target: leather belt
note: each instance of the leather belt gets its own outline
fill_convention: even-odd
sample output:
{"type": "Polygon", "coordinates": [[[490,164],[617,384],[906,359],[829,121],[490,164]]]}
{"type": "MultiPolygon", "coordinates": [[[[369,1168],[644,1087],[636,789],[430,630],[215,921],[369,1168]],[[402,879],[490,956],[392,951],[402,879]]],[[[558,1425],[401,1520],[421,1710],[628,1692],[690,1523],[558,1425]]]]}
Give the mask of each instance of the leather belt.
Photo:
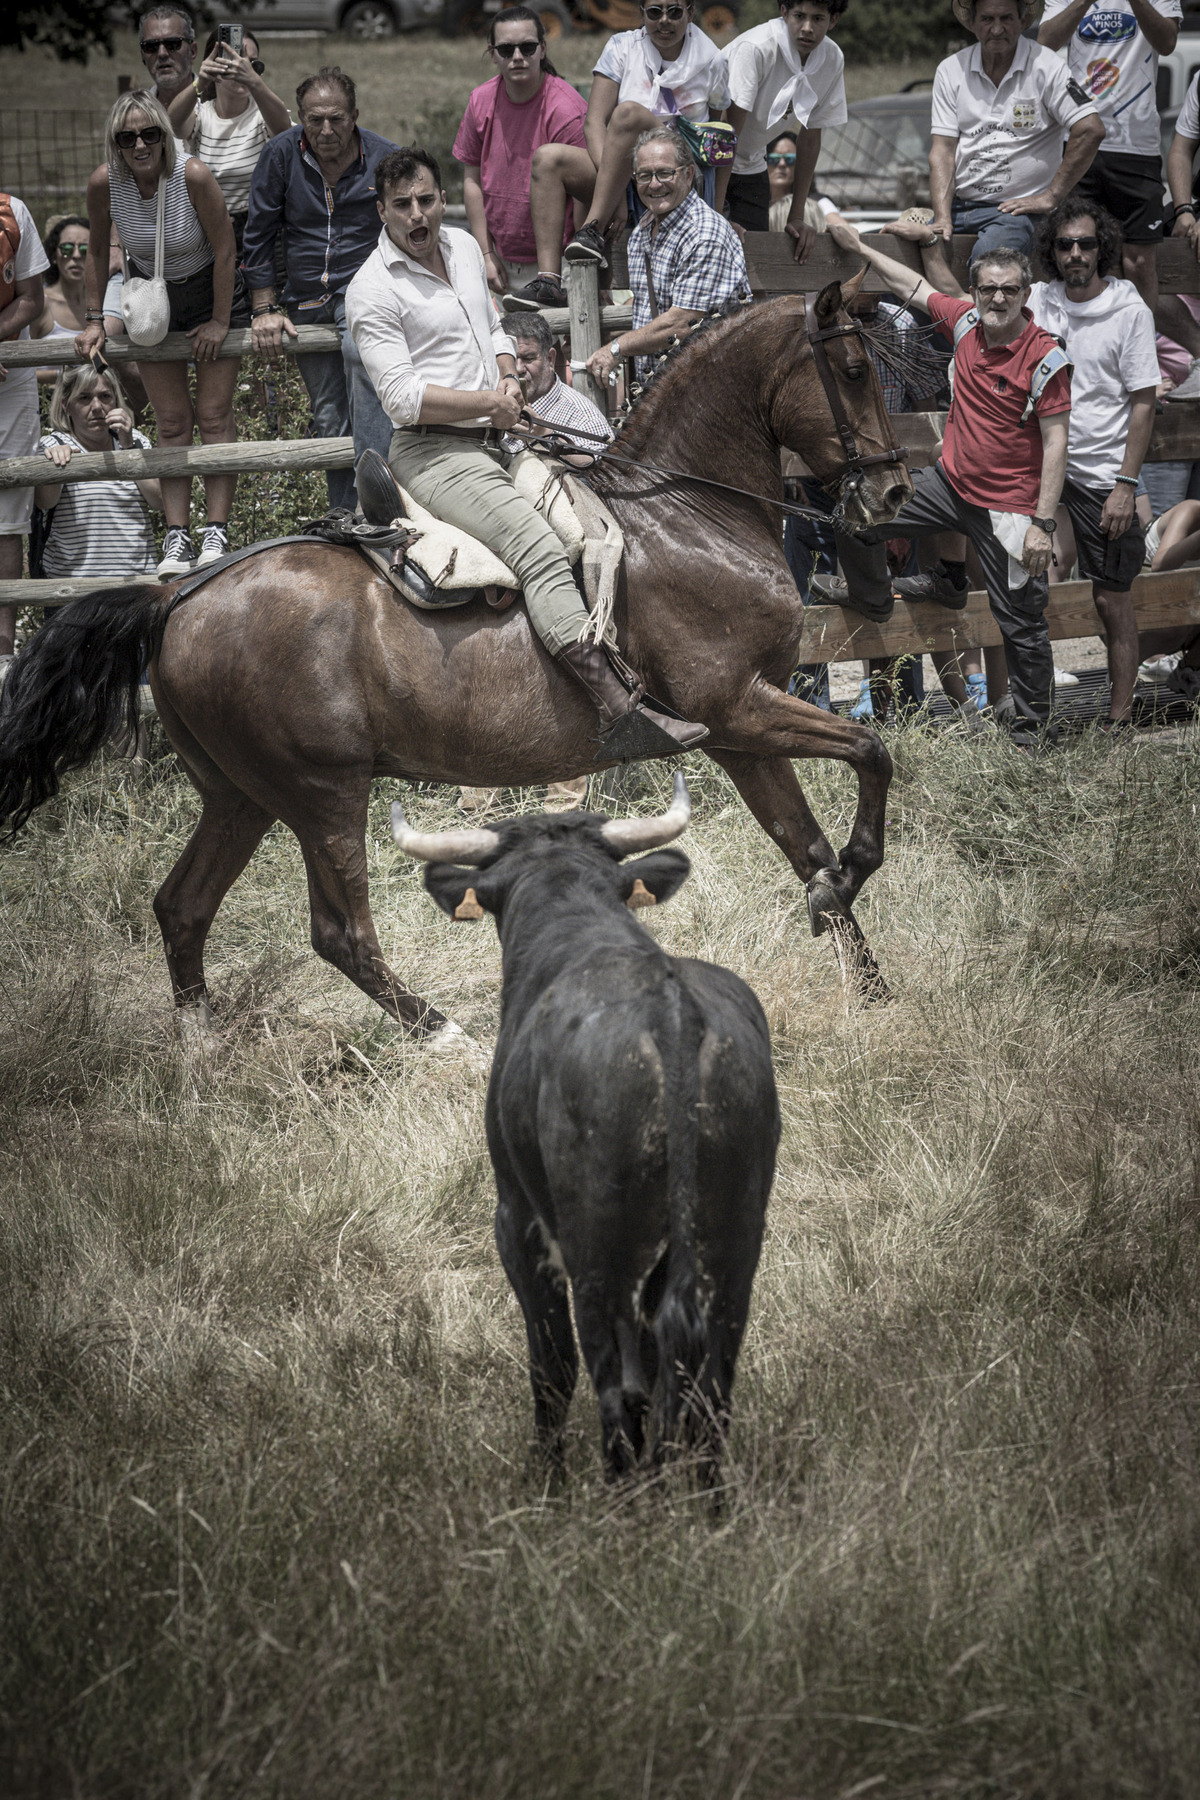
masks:
{"type": "Polygon", "coordinates": [[[503,434],[497,427],[455,427],[451,425],[433,424],[422,424],[406,428],[420,435],[442,435],[479,442],[499,444],[503,434]]]}

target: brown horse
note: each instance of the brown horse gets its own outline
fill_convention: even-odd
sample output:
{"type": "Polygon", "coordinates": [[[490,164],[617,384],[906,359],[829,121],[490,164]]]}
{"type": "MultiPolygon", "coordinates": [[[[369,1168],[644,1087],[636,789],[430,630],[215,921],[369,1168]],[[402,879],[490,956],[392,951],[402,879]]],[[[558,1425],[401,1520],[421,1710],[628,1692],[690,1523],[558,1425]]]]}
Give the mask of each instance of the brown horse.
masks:
{"type": "MultiPolygon", "coordinates": [[[[18,826],[57,786],[60,773],[85,761],[128,710],[146,659],[158,715],[204,805],[194,834],[154,900],[181,1024],[209,1022],[202,949],[217,908],[272,823],[281,819],[298,837],[307,870],[313,946],[406,1028],[428,1037],[449,1023],[394,975],[383,958],[368,905],[365,829],[371,780],[382,774],[447,783],[523,786],[603,768],[592,704],[543,650],[522,607],[425,612],[406,606],[353,550],[301,540],[221,572],[173,611],[170,590],[140,586],[83,597],[55,614],[13,666],[0,708],[0,816],[18,826]]],[[[875,373],[844,307],[859,285],[825,288],[808,317],[802,297],[774,299],[707,326],[677,350],[634,408],[596,485],[620,521],[629,548],[616,616],[625,654],[653,692],[710,729],[704,748],[729,774],[756,818],[808,885],[812,925],[856,946],[859,978],[884,990],[850,910],[860,886],[881,863],[890,756],[874,732],[791,698],[785,690],[798,656],[804,609],[782,553],[779,508],[753,497],[780,495],[780,446],[800,452],[819,479],[840,484],[847,520],[867,526],[891,519],[912,489],[906,473],[882,456],[895,445],[875,373]],[[827,756],[848,762],[859,780],[858,810],[847,846],[836,856],[806,802],[789,759],[827,756]],[[869,468],[851,476],[830,399],[869,468]],[[717,487],[623,466],[624,460],[710,479],[717,487]],[[814,330],[827,333],[825,377],[814,364],[814,330]]]]}

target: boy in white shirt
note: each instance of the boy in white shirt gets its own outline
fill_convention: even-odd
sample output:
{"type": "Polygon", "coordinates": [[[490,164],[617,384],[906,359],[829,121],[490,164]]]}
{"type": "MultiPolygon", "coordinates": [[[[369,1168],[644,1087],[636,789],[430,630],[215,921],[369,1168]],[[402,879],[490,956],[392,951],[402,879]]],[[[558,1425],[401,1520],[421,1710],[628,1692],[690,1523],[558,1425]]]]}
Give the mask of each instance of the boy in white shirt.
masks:
{"type": "Polygon", "coordinates": [[[797,260],[806,257],[816,233],[803,219],[824,128],[847,121],[843,54],[828,36],[849,0],[779,0],[779,17],[744,32],[730,43],[726,52],[732,101],[728,114],[739,139],[724,197],[719,179],[717,199],[736,228],[760,231],[769,230],[770,190],[766,158],[767,144],[794,120],[799,128],[790,210],[785,229],[794,242],[797,260]]]}

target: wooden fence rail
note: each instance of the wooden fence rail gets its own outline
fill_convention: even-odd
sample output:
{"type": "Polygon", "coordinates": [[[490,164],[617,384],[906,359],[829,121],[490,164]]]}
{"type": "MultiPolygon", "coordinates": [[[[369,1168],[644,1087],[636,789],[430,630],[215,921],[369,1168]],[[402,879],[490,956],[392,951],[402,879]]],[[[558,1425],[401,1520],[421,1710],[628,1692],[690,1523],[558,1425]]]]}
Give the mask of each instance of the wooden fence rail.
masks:
{"type": "Polygon", "coordinates": [[[302,440],[267,440],[181,447],[160,447],[77,454],[66,469],[58,469],[43,455],[0,459],[0,490],[38,485],[58,485],[65,480],[75,482],[113,479],[136,480],[152,478],[238,473],[321,471],[354,467],[354,446],[351,438],[318,438],[302,440]]]}

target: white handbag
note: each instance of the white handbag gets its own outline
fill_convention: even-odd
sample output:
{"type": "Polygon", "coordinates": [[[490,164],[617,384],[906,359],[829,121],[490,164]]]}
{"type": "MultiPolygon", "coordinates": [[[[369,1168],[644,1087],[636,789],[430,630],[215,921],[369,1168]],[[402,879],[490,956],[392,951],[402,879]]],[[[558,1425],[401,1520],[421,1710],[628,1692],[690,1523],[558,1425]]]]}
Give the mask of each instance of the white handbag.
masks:
{"type": "Polygon", "coordinates": [[[165,257],[164,243],[166,179],[164,175],[158,183],[154,274],[152,278],[126,275],[121,291],[121,311],[127,335],[134,345],[149,347],[159,344],[167,334],[170,324],[170,301],[164,273],[165,257]]]}

